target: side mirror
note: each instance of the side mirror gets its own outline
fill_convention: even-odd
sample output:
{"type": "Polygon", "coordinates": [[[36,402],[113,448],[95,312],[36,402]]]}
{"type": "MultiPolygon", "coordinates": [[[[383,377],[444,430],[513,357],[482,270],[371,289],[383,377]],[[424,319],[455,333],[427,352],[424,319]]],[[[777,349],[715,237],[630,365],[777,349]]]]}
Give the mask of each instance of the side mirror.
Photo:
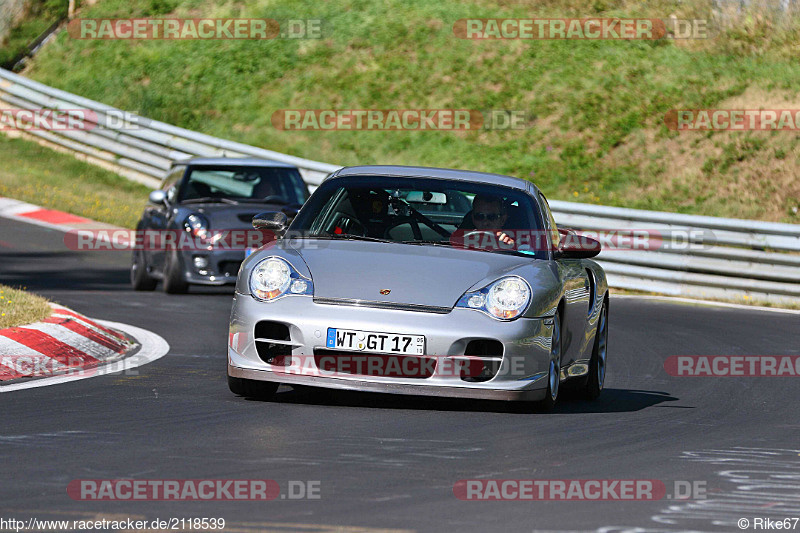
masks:
{"type": "Polygon", "coordinates": [[[149,202],[156,205],[165,204],[166,202],[166,192],[162,190],[155,190],[149,193],[149,202]]]}
{"type": "Polygon", "coordinates": [[[255,229],[265,229],[272,230],[277,234],[282,234],[286,229],[288,225],[288,218],[286,214],[282,212],[262,212],[253,217],[252,224],[255,229]]]}
{"type": "Polygon", "coordinates": [[[302,206],[301,204],[295,203],[283,207],[281,210],[283,213],[287,215],[287,225],[291,223],[291,222],[297,215],[302,206]]]}
{"type": "Polygon", "coordinates": [[[555,259],[582,259],[595,257],[601,252],[601,244],[597,240],[571,232],[570,232],[562,237],[559,247],[554,254],[555,259]]]}

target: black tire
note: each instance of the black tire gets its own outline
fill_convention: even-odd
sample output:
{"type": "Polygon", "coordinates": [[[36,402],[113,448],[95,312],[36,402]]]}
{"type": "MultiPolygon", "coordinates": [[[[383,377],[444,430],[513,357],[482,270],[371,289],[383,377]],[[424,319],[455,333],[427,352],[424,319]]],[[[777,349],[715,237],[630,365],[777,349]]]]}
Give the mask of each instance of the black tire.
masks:
{"type": "Polygon", "coordinates": [[[599,397],[603,389],[604,385],[607,357],[608,317],[608,307],[604,301],[598,321],[598,327],[589,366],[589,373],[582,391],[582,394],[585,399],[590,401],[595,400],[599,397]]]}
{"type": "Polygon", "coordinates": [[[144,262],[144,258],[141,250],[134,250],[132,260],[130,276],[132,287],[135,291],[152,291],[156,288],[157,280],[149,276],[144,262]]]}
{"type": "Polygon", "coordinates": [[[545,398],[538,404],[543,411],[551,411],[556,405],[560,388],[560,375],[561,363],[563,352],[563,336],[561,332],[561,320],[560,313],[558,310],[554,317],[553,330],[551,337],[551,359],[548,371],[548,380],[545,398]],[[555,377],[552,373],[555,372],[555,377]]]}
{"type": "Polygon", "coordinates": [[[163,287],[165,293],[172,294],[183,294],[188,292],[189,285],[186,281],[182,266],[180,255],[176,250],[172,250],[167,253],[164,270],[163,287]]]}
{"type": "Polygon", "coordinates": [[[228,376],[228,385],[231,392],[237,395],[248,398],[267,399],[271,398],[275,393],[279,387],[279,383],[272,382],[258,381],[228,376]]]}

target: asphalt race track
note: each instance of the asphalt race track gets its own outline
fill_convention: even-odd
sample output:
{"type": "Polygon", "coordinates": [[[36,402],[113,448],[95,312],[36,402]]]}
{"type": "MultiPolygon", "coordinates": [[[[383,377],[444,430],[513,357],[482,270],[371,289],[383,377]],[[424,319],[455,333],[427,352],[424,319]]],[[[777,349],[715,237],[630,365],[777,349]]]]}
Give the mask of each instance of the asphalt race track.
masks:
{"type": "Polygon", "coordinates": [[[611,297],[610,360],[605,392],[596,403],[564,399],[552,414],[532,413],[518,406],[499,403],[348,393],[318,394],[286,387],[270,402],[247,400],[230,394],[225,377],[227,329],[232,288],[196,289],[184,296],[132,292],[128,282],[129,252],[83,252],[66,250],[62,232],[0,219],[0,283],[23,286],[91,317],[130,324],[162,335],[172,347],[168,355],[126,376],[110,375],[0,395],[0,452],[4,481],[0,486],[0,514],[5,517],[70,518],[225,518],[225,531],[327,531],[336,527],[428,531],[738,531],[737,519],[800,517],[800,419],[797,408],[799,377],[670,377],[663,368],[669,355],[800,355],[800,315],[611,297]],[[273,479],[285,494],[290,481],[319,481],[320,499],[231,502],[74,501],[65,492],[72,479],[273,479]],[[674,501],[460,501],[452,492],[456,480],[473,479],[655,479],[664,481],[670,494],[675,481],[705,482],[706,498],[674,501]]]}

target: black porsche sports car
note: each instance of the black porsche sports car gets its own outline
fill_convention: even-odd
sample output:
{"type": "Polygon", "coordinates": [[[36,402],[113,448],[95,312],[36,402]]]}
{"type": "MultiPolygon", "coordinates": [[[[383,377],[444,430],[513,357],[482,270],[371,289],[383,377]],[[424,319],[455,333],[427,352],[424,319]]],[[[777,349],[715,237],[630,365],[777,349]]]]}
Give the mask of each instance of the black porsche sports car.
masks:
{"type": "Polygon", "coordinates": [[[191,284],[220,285],[235,283],[240,265],[250,250],[264,243],[252,238],[252,219],[258,212],[279,210],[292,218],[309,196],[309,190],[296,166],[275,161],[239,158],[195,158],[174,163],[162,182],[160,189],[151,192],[148,203],[138,224],[131,268],[131,282],[135,290],[155,290],[159,279],[163,281],[164,291],[168,293],[185,293],[191,284]]]}

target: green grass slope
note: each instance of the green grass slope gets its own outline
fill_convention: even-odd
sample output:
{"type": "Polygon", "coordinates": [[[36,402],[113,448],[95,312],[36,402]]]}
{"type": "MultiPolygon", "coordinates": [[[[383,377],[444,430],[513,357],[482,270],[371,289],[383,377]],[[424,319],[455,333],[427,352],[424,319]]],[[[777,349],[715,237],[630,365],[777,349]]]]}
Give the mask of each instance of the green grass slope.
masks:
{"type": "Polygon", "coordinates": [[[49,149],[29,140],[9,138],[0,134],[0,152],[3,164],[0,168],[0,197],[10,197],[44,207],[64,211],[98,221],[134,229],[147,202],[149,190],[146,186],[128,180],[108,170],[76,159],[70,155],[49,149]]]}

